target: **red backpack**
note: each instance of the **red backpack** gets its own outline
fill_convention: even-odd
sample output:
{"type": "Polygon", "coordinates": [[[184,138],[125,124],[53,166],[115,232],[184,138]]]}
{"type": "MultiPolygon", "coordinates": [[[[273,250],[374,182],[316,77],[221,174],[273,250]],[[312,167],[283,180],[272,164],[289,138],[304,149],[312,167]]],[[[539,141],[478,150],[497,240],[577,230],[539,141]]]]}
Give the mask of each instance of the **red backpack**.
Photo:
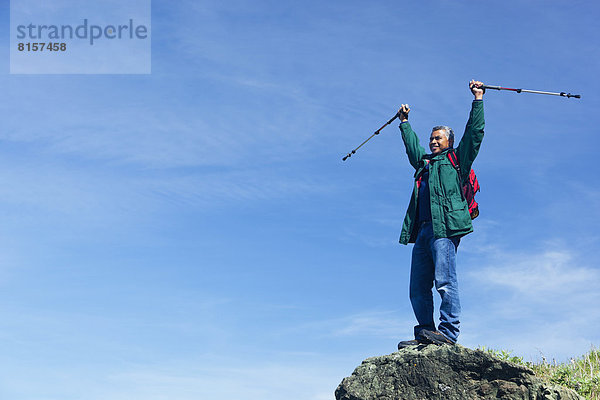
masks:
{"type": "MultiPolygon", "coordinates": [[[[470,215],[472,220],[476,218],[479,214],[478,204],[475,199],[476,192],[480,191],[480,186],[474,171],[471,169],[469,173],[468,177],[465,182],[461,182],[462,184],[462,193],[464,198],[467,202],[470,215]]],[[[461,174],[460,166],[459,164],[455,149],[451,149],[447,154],[449,160],[453,166],[457,171],[460,178],[461,174]]]]}

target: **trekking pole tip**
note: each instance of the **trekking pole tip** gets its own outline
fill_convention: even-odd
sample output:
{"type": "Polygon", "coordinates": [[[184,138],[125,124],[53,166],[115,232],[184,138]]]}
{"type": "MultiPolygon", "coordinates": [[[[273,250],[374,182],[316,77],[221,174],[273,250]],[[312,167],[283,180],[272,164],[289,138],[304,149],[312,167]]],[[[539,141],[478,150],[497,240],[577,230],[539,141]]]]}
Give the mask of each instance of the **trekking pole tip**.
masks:
{"type": "Polygon", "coordinates": [[[353,151],[349,153],[344,157],[343,156],[342,161],[344,161],[348,158],[352,156],[353,153],[354,155],[355,151],[354,149],[353,151]]]}
{"type": "Polygon", "coordinates": [[[581,96],[577,94],[566,93],[564,92],[560,92],[560,96],[569,98],[573,97],[574,98],[581,98],[581,96]]]}

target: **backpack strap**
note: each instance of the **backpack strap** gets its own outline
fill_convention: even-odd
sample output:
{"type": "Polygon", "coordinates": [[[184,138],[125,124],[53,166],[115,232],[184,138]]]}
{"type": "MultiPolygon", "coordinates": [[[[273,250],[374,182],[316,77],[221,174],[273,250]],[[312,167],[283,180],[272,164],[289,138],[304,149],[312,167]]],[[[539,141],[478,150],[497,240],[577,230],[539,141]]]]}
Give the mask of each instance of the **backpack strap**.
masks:
{"type": "Polygon", "coordinates": [[[456,150],[454,149],[450,149],[452,150],[448,151],[447,156],[453,167],[457,169],[458,170],[460,170],[460,168],[457,155],[456,154],[456,150]]]}
{"type": "Polygon", "coordinates": [[[452,149],[448,151],[447,156],[447,157],[454,168],[457,170],[459,178],[459,182],[463,182],[462,172],[460,166],[456,151],[453,147],[452,149]]]}
{"type": "Polygon", "coordinates": [[[457,155],[456,154],[456,150],[453,148],[447,152],[447,157],[454,168],[456,169],[458,176],[459,187],[461,187],[460,194],[461,192],[461,197],[466,201],[466,197],[464,191],[464,183],[462,176],[461,177],[462,174],[457,155]]]}

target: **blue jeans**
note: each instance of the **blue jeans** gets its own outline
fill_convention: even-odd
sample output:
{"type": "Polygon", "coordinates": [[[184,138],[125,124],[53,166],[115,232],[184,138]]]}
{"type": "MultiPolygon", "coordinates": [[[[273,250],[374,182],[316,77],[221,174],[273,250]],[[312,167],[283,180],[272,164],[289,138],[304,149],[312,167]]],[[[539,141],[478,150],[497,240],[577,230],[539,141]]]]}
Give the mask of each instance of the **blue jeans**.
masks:
{"type": "Polygon", "coordinates": [[[421,225],[412,253],[410,281],[410,299],[418,324],[414,327],[415,338],[422,329],[435,331],[434,315],[434,307],[432,289],[434,284],[441,297],[439,331],[455,343],[459,335],[459,317],[461,309],[460,305],[456,269],[456,253],[460,238],[434,238],[433,229],[431,222],[427,222],[421,225]]]}

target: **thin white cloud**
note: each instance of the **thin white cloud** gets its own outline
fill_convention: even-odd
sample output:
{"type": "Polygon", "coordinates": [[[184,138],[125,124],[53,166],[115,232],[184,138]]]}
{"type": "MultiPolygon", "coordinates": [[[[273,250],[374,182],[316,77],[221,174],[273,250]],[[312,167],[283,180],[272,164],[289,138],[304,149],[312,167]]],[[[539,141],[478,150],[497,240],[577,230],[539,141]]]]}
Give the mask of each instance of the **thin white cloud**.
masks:
{"type": "Polygon", "coordinates": [[[168,201],[179,202],[204,206],[217,206],[233,202],[264,201],[279,201],[290,196],[298,198],[312,197],[330,193],[336,189],[330,187],[327,181],[319,177],[305,176],[287,176],[284,171],[274,171],[270,169],[258,168],[253,169],[198,173],[187,175],[181,174],[171,177],[148,178],[143,184],[147,191],[168,201]]]}
{"type": "Polygon", "coordinates": [[[35,385],[27,385],[24,380],[18,379],[3,385],[3,392],[15,399],[33,399],[84,398],[88,400],[129,400],[134,399],[157,400],[238,399],[261,400],[279,400],[283,398],[294,400],[332,400],[334,391],[343,377],[344,369],[337,362],[321,357],[302,361],[294,360],[275,362],[253,359],[219,357],[198,359],[166,360],[162,363],[116,364],[91,373],[85,369],[64,368],[59,372],[49,366],[39,365],[28,366],[27,372],[19,363],[11,366],[21,374],[37,381],[35,385]]]}
{"type": "Polygon", "coordinates": [[[461,340],[472,346],[480,344],[514,350],[535,359],[536,353],[544,353],[547,357],[563,359],[587,352],[591,344],[600,342],[600,336],[594,327],[600,325],[600,311],[597,306],[600,302],[600,292],[594,283],[600,281],[600,269],[593,265],[585,254],[579,254],[576,249],[568,249],[558,242],[547,242],[538,250],[525,251],[511,252],[498,246],[487,255],[479,253],[476,264],[464,266],[466,270],[463,274],[462,288],[469,294],[479,293],[478,303],[466,303],[467,309],[463,321],[467,328],[461,340]]]}
{"type": "Polygon", "coordinates": [[[567,295],[575,293],[585,289],[589,282],[600,281],[600,270],[582,266],[574,262],[574,257],[570,252],[563,250],[547,250],[537,254],[511,254],[499,263],[481,268],[476,275],[481,280],[488,284],[505,286],[506,288],[518,291],[520,295],[524,295],[532,299],[539,298],[542,294],[552,293],[556,296],[567,295]]]}
{"type": "MultiPolygon", "coordinates": [[[[166,168],[209,165],[234,165],[244,153],[244,145],[248,146],[250,138],[240,132],[235,133],[231,127],[226,127],[225,123],[216,125],[196,114],[193,119],[189,114],[190,110],[177,112],[170,110],[152,111],[143,107],[132,106],[125,109],[105,109],[103,113],[86,111],[66,117],[60,113],[56,114],[40,112],[40,120],[44,120],[44,127],[40,126],[34,121],[16,124],[5,131],[3,135],[4,139],[12,142],[41,147],[42,143],[44,152],[58,156],[73,155],[85,160],[101,160],[113,163],[125,163],[136,164],[146,168],[166,168]]],[[[17,111],[16,120],[23,121],[20,117],[21,111],[17,111]]]]}
{"type": "Polygon", "coordinates": [[[175,398],[183,400],[205,398],[233,399],[237,398],[269,400],[277,400],[283,397],[296,400],[319,400],[327,398],[331,399],[339,378],[335,374],[334,369],[322,360],[315,360],[315,364],[264,363],[259,360],[230,360],[228,368],[210,361],[210,366],[199,367],[192,365],[182,368],[160,368],[126,372],[110,376],[111,383],[122,389],[115,393],[105,393],[103,398],[122,399],[138,398],[164,400],[175,398]]]}
{"type": "Polygon", "coordinates": [[[366,337],[391,338],[395,339],[402,335],[409,327],[411,332],[414,324],[410,316],[399,316],[398,311],[377,311],[371,310],[336,318],[313,321],[302,325],[299,329],[306,331],[318,336],[343,337],[366,337]]]}

